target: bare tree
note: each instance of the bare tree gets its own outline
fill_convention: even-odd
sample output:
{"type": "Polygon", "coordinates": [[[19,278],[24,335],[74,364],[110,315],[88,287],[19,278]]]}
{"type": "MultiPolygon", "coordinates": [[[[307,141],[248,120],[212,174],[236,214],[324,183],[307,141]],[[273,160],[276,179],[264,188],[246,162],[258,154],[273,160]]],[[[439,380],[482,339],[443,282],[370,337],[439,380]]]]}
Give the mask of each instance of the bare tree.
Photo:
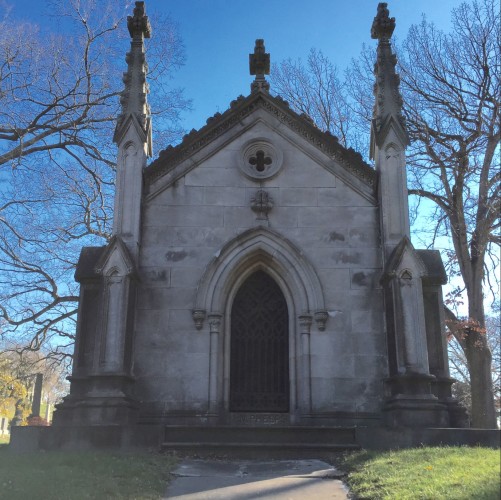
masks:
{"type": "MultiPolygon", "coordinates": [[[[112,142],[115,121],[120,111],[119,96],[123,89],[122,74],[127,65],[122,61],[130,43],[124,21],[131,8],[127,2],[80,0],[60,1],[56,10],[46,9],[49,15],[39,24],[18,22],[8,17],[0,21],[0,317],[4,321],[0,335],[36,351],[44,344],[52,356],[59,358],[69,356],[73,340],[78,291],[72,280],[75,265],[82,245],[103,244],[110,235],[114,184],[115,152],[112,142]]],[[[148,54],[153,101],[150,101],[164,132],[154,138],[161,146],[180,137],[179,113],[190,107],[181,90],[172,88],[169,75],[183,63],[184,51],[175,23],[168,19],[153,16],[162,26],[154,36],[148,54]]]]}
{"type": "Polygon", "coordinates": [[[345,86],[338,74],[338,70],[320,50],[311,49],[305,65],[300,59],[296,60],[288,59],[278,64],[274,64],[270,75],[271,91],[285,99],[294,110],[311,118],[318,127],[335,135],[343,145],[358,148],[364,143],[365,135],[353,117],[345,86]]]}
{"type": "Polygon", "coordinates": [[[449,238],[453,245],[452,260],[464,285],[468,314],[466,320],[457,317],[448,309],[449,326],[464,352],[468,363],[472,392],[472,422],[477,427],[496,427],[491,371],[491,354],[487,340],[484,304],[485,292],[496,278],[492,271],[499,267],[497,251],[500,243],[499,226],[501,175],[499,165],[501,73],[500,20],[497,3],[493,0],[465,3],[452,11],[452,32],[446,35],[425,20],[418,26],[412,27],[404,43],[404,50],[400,62],[406,116],[412,143],[409,154],[411,194],[424,198],[435,204],[431,215],[434,225],[434,235],[449,238]]]}
{"type": "MultiPolygon", "coordinates": [[[[495,0],[482,0],[463,4],[452,11],[452,31],[446,34],[424,19],[419,26],[413,26],[398,53],[404,109],[411,145],[408,151],[409,193],[417,201],[413,204],[421,216],[412,229],[423,235],[429,246],[443,246],[449,274],[461,281],[459,293],[464,292],[468,316],[460,318],[447,308],[448,325],[460,344],[467,358],[472,390],[472,422],[476,427],[492,427],[496,425],[491,374],[491,353],[485,335],[485,293],[500,286],[495,270],[499,268],[499,220],[501,176],[499,165],[501,70],[499,10],[495,0]]],[[[297,111],[311,113],[318,127],[335,131],[342,126],[345,143],[364,144],[363,134],[369,132],[374,98],[372,94],[374,53],[372,49],[364,48],[359,59],[347,70],[344,85],[325,72],[315,71],[314,67],[333,68],[317,50],[310,53],[311,62],[305,67],[299,62],[286,61],[279,65],[275,82],[276,90],[297,111]],[[343,106],[347,106],[351,112],[336,113],[343,106]],[[324,96],[331,93],[331,100],[324,96]]]]}

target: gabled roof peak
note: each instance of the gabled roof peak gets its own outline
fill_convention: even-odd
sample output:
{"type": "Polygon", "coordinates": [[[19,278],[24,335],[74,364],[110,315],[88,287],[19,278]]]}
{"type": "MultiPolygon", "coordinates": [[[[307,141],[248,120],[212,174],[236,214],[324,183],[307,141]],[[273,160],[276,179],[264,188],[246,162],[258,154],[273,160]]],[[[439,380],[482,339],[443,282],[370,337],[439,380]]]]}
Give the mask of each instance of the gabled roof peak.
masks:
{"type": "Polygon", "coordinates": [[[246,97],[240,96],[230,103],[230,108],[223,113],[217,113],[208,119],[206,125],[198,130],[194,129],[184,136],[183,141],[177,146],[171,146],[160,152],[159,157],[148,166],[144,172],[146,183],[152,183],[186,159],[201,149],[258,109],[264,109],[326,154],[341,164],[370,186],[375,186],[376,172],[365,162],[360,154],[351,148],[346,148],[339,143],[338,138],[328,132],[323,132],[314,125],[310,117],[301,115],[290,109],[288,103],[280,97],[276,97],[264,92],[255,92],[246,97]]]}

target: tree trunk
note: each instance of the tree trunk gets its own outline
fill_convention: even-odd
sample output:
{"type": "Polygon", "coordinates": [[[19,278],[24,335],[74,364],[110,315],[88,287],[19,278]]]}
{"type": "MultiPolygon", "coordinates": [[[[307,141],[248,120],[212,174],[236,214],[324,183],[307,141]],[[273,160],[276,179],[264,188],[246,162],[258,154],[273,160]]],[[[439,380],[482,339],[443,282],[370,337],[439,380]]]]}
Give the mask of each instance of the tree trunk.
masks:
{"type": "Polygon", "coordinates": [[[495,409],[494,404],[491,366],[492,356],[486,341],[485,334],[470,330],[467,334],[464,344],[464,348],[467,359],[470,376],[472,403],[472,427],[479,428],[496,428],[497,426],[495,409]]]}

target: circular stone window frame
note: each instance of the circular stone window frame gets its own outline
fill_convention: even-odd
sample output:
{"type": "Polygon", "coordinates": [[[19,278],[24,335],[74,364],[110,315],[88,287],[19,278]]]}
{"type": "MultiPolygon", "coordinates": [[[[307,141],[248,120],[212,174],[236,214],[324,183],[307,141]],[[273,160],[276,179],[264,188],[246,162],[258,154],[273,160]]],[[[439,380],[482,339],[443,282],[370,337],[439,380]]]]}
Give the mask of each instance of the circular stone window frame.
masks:
{"type": "Polygon", "coordinates": [[[249,141],[244,144],[241,149],[240,156],[239,167],[243,174],[251,180],[258,181],[269,179],[275,176],[280,170],[283,164],[283,152],[274,146],[267,140],[263,138],[257,138],[249,141]],[[260,172],[257,168],[249,163],[250,158],[256,155],[258,151],[263,151],[266,157],[270,157],[272,161],[270,165],[265,167],[264,171],[260,172]]]}

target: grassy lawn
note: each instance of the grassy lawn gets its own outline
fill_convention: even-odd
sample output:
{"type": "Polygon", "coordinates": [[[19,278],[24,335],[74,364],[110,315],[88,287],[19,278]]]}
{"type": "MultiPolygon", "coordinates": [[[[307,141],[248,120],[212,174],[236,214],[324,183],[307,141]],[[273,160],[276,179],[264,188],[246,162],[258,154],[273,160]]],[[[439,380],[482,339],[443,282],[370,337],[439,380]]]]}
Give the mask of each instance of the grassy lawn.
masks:
{"type": "Polygon", "coordinates": [[[175,459],[166,455],[151,453],[140,454],[47,452],[20,454],[9,453],[6,445],[0,445],[0,498],[12,500],[24,500],[36,498],[56,500],[103,499],[160,499],[165,492],[169,474],[175,463],[175,459]]]}
{"type": "MultiPolygon", "coordinates": [[[[12,500],[39,498],[72,500],[85,499],[160,499],[165,492],[169,474],[175,464],[175,458],[155,453],[92,453],[48,452],[17,454],[8,453],[7,445],[0,443],[0,497],[12,500]]],[[[358,452],[345,455],[341,461],[335,460],[341,468],[348,472],[346,480],[352,492],[358,499],[439,500],[443,499],[458,500],[499,500],[500,496],[500,451],[484,448],[444,447],[440,448],[423,448],[386,452],[358,452]]]]}
{"type": "Polygon", "coordinates": [[[347,455],[340,466],[348,472],[347,482],[352,492],[360,499],[376,500],[380,499],[411,500],[421,499],[438,500],[444,499],[457,500],[469,499],[482,500],[500,500],[500,451],[484,448],[453,447],[431,448],[425,447],[414,449],[386,452],[368,452],[364,451],[347,455]]]}

